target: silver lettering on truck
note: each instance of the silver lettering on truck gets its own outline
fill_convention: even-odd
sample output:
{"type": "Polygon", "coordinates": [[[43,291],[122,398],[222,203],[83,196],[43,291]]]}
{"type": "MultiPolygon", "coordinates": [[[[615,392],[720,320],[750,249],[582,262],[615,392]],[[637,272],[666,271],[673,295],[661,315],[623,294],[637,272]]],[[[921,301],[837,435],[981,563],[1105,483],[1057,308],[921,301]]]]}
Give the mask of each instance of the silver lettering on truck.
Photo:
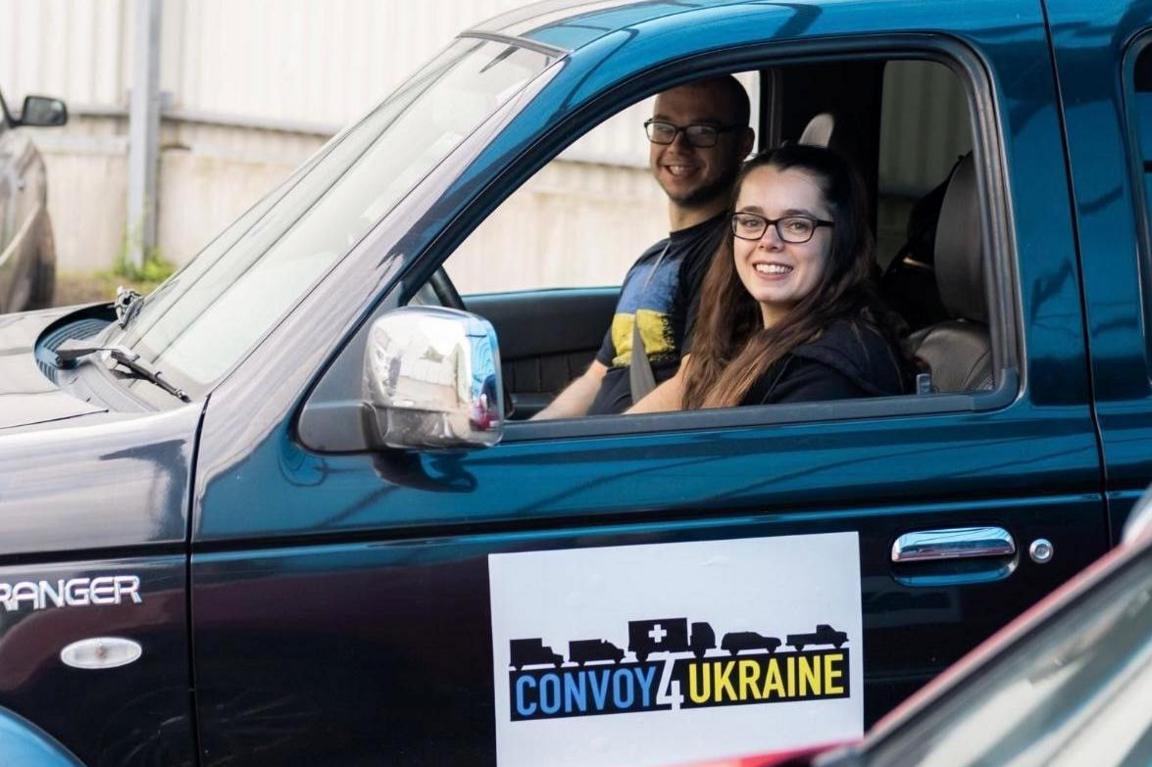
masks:
{"type": "Polygon", "coordinates": [[[135,575],[116,575],[84,578],[6,582],[0,582],[0,604],[6,612],[16,612],[22,609],[39,610],[55,607],[122,604],[128,601],[139,605],[143,601],[140,591],[141,579],[135,575]]]}

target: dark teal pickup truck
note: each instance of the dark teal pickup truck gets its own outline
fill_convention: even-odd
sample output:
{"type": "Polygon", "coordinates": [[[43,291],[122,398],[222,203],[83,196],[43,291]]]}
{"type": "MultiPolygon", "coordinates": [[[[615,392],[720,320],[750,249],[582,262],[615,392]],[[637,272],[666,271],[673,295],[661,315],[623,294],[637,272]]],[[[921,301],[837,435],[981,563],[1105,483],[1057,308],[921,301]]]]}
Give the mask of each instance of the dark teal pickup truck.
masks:
{"type": "MultiPolygon", "coordinates": [[[[1152,480],[1152,227],[1148,226],[1152,156],[1152,2],[1060,0],[566,1],[543,2],[471,29],[247,213],[152,295],[106,305],[0,316],[0,763],[25,765],[644,764],[850,738],[965,651],[1109,548],[1138,493],[1152,480]],[[831,145],[855,162],[869,184],[888,298],[905,311],[924,370],[919,394],[861,400],[526,422],[591,359],[612,319],[614,290],[582,288],[460,296],[451,279],[459,246],[518,189],[582,135],[628,106],[674,85],[718,73],[737,73],[757,91],[754,119],[761,147],[796,139],[815,114],[832,116],[831,145]],[[627,648],[642,624],[644,656],[564,657],[572,641],[627,648]],[[932,184],[901,185],[907,169],[946,157],[932,184]],[[709,628],[711,640],[683,648],[684,621],[709,628]],[[514,660],[511,648],[550,648],[514,660]]],[[[552,254],[528,248],[483,255],[527,264],[552,254]]]]}

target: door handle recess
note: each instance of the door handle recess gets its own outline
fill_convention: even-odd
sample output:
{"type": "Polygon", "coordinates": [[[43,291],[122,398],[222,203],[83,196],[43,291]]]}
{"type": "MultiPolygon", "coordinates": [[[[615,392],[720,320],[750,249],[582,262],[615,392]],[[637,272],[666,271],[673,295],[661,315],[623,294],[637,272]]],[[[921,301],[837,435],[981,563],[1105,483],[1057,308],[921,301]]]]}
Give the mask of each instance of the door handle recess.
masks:
{"type": "Polygon", "coordinates": [[[1009,532],[999,527],[966,527],[912,532],[901,535],[892,545],[891,558],[892,563],[907,563],[927,561],[953,560],[1011,556],[1016,553],[1015,541],[1009,532]]]}

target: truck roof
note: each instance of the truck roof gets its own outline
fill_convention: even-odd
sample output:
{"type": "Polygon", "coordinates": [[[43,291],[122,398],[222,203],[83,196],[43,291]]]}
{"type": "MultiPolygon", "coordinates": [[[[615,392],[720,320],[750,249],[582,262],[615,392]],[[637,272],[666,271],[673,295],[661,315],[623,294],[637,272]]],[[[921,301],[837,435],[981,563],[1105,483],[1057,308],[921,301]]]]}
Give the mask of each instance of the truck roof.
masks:
{"type": "MultiPolygon", "coordinates": [[[[494,17],[465,32],[464,36],[497,35],[546,46],[565,52],[573,51],[605,35],[651,21],[703,9],[748,4],[745,0],[544,0],[494,17]]],[[[789,2],[789,6],[801,13],[799,6],[808,5],[804,3],[789,2]]]]}

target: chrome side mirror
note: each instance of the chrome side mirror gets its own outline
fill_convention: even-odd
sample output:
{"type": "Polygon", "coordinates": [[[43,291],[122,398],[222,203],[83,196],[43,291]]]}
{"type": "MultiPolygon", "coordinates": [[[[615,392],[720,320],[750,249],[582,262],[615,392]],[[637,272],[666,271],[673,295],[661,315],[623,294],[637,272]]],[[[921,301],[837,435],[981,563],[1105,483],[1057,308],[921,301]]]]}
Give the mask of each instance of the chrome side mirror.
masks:
{"type": "Polygon", "coordinates": [[[370,328],[364,359],[365,435],[370,446],[412,449],[488,447],[497,443],[503,435],[503,393],[496,336],[490,322],[466,312],[438,307],[403,307],[379,317],[370,328]]]}

